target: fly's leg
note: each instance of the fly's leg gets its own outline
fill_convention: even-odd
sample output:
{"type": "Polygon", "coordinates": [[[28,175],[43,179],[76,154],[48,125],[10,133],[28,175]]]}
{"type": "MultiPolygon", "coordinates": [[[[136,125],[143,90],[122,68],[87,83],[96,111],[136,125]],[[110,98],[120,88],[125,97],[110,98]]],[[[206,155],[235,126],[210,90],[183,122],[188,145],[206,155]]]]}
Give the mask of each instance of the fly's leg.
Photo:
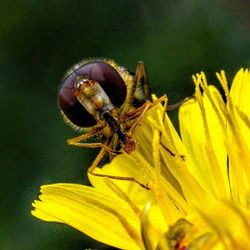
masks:
{"type": "Polygon", "coordinates": [[[191,99],[195,97],[193,96],[189,96],[191,97],[187,97],[183,99],[183,100],[179,102],[174,104],[168,105],[166,110],[174,110],[179,108],[182,104],[191,99]]]}
{"type": "Polygon", "coordinates": [[[179,108],[185,101],[185,99],[177,103],[172,104],[167,106],[166,110],[174,110],[179,108]]]}
{"type": "Polygon", "coordinates": [[[147,111],[154,107],[156,105],[162,102],[164,102],[164,114],[165,112],[165,107],[167,103],[167,99],[168,100],[166,95],[163,96],[151,102],[146,102],[142,110],[135,110],[136,113],[139,113],[139,116],[135,122],[130,129],[130,134],[133,134],[136,128],[140,123],[144,117],[147,111]]]}
{"type": "Polygon", "coordinates": [[[128,120],[130,120],[130,121],[135,119],[139,117],[140,117],[141,114],[146,107],[147,105],[148,107],[149,102],[145,102],[143,105],[136,109],[134,109],[134,110],[123,114],[118,117],[118,119],[120,123],[124,123],[128,120]]]}
{"type": "Polygon", "coordinates": [[[120,154],[120,152],[111,149],[105,144],[97,142],[91,143],[81,142],[90,138],[92,138],[98,135],[103,128],[102,127],[91,130],[87,133],[84,134],[77,137],[72,138],[67,140],[67,143],[74,146],[88,148],[101,148],[105,149],[105,151],[115,155],[120,154]]]}
{"type": "MultiPolygon", "coordinates": [[[[176,104],[169,106],[167,104],[168,100],[167,97],[161,101],[165,102],[164,103],[163,108],[163,116],[162,121],[164,125],[165,119],[165,114],[167,110],[171,110],[179,107],[185,100],[182,101],[176,104]],[[170,106],[173,109],[169,109],[170,106]]],[[[163,134],[164,133],[160,132],[160,143],[163,148],[172,156],[174,157],[177,155],[171,151],[168,147],[163,144],[162,139],[163,134]]],[[[185,160],[185,156],[184,155],[180,155],[181,159],[185,160]]]]}
{"type": "Polygon", "coordinates": [[[137,184],[143,188],[147,190],[149,190],[150,189],[147,184],[143,184],[133,177],[128,177],[116,176],[105,174],[98,173],[94,172],[94,171],[104,156],[106,152],[105,148],[102,148],[92,164],[89,168],[88,171],[88,173],[94,176],[101,177],[105,177],[111,179],[119,180],[124,181],[128,181],[133,182],[137,184]]]}
{"type": "Polygon", "coordinates": [[[95,176],[102,177],[106,177],[112,179],[126,181],[128,181],[136,183],[145,189],[149,190],[149,188],[147,185],[140,182],[136,179],[133,177],[111,176],[113,175],[102,174],[94,172],[95,168],[99,166],[98,165],[105,155],[107,153],[109,153],[115,155],[122,153],[119,151],[112,150],[109,146],[111,142],[107,140],[106,142],[102,143],[88,143],[80,142],[87,139],[92,138],[100,133],[101,129],[104,129],[102,128],[96,128],[87,133],[74,138],[72,138],[68,140],[68,144],[80,147],[98,148],[102,148],[88,170],[88,173],[95,176]]]}
{"type": "Polygon", "coordinates": [[[144,117],[148,109],[149,111],[150,107],[150,103],[149,102],[142,111],[140,115],[133,125],[132,126],[129,131],[129,134],[132,136],[134,133],[136,128],[140,123],[144,117]]]}
{"type": "Polygon", "coordinates": [[[148,110],[152,108],[157,104],[162,102],[166,99],[167,101],[167,96],[165,95],[153,101],[146,101],[143,105],[136,109],[130,112],[128,112],[122,115],[120,115],[119,120],[120,123],[124,123],[128,120],[132,120],[137,119],[141,116],[142,113],[145,114],[145,110],[148,110]]]}
{"type": "MultiPolygon", "coordinates": [[[[134,111],[139,113],[140,115],[130,129],[129,132],[131,136],[134,134],[136,128],[140,123],[144,117],[147,111],[152,108],[156,105],[163,102],[163,124],[165,120],[165,115],[167,108],[167,103],[168,99],[166,95],[163,96],[151,102],[147,102],[146,105],[143,110],[138,111],[138,109],[134,111]]],[[[172,156],[174,157],[177,155],[171,151],[168,147],[163,144],[162,139],[161,139],[163,135],[161,131],[160,134],[160,143],[165,150],[172,156]]]]}

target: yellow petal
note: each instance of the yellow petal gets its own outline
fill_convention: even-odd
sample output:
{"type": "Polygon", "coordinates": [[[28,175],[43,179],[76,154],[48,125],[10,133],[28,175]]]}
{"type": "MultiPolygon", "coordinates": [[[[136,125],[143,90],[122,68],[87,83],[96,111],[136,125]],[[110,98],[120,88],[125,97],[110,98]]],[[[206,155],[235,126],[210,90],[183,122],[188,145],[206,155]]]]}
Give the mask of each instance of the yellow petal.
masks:
{"type": "Polygon", "coordinates": [[[166,231],[167,227],[166,221],[165,221],[163,216],[158,206],[152,206],[148,203],[145,207],[141,218],[141,232],[145,248],[146,249],[156,249],[156,246],[160,239],[163,233],[166,231]]]}
{"type": "Polygon", "coordinates": [[[210,204],[205,210],[199,212],[201,218],[208,228],[206,229],[213,232],[213,234],[217,236],[217,244],[224,247],[221,249],[230,250],[235,250],[233,249],[241,250],[245,250],[249,249],[249,248],[250,216],[249,212],[244,209],[237,206],[230,202],[218,202],[214,204],[210,204]]]}
{"type": "MultiPolygon", "coordinates": [[[[161,110],[157,110],[158,117],[154,119],[150,118],[149,120],[151,121],[153,129],[160,131],[159,146],[154,145],[153,151],[153,155],[157,155],[154,151],[158,149],[160,150],[161,168],[161,175],[164,179],[155,178],[155,193],[160,194],[166,192],[165,194],[174,202],[174,206],[178,207],[182,211],[186,211],[186,201],[193,205],[203,206],[206,199],[204,198],[208,195],[197,181],[194,174],[190,170],[195,169],[191,166],[193,166],[192,160],[185,148],[178,134],[170,120],[167,114],[164,115],[162,106],[161,110]],[[160,189],[164,192],[159,192],[160,189]]],[[[161,197],[158,201],[162,201],[161,197]]]]}
{"type": "MultiPolygon", "coordinates": [[[[133,210],[142,210],[146,203],[150,202],[154,203],[154,199],[153,194],[150,190],[145,189],[136,183],[128,180],[111,179],[107,177],[100,177],[89,174],[89,179],[92,185],[98,189],[106,192],[111,196],[117,196],[124,200],[133,206],[133,210]]],[[[114,158],[111,163],[107,164],[102,168],[95,169],[95,172],[108,175],[114,176],[118,178],[121,177],[132,177],[139,181],[143,184],[147,184],[149,179],[144,176],[142,171],[137,171],[142,169],[138,166],[143,164],[138,161],[135,161],[135,159],[124,154],[114,158]]]]}
{"type": "Polygon", "coordinates": [[[225,128],[225,118],[220,110],[220,106],[224,105],[217,89],[212,86],[208,86],[204,92],[204,98],[198,93],[199,102],[192,99],[182,105],[179,112],[180,130],[183,142],[187,149],[193,160],[195,169],[190,170],[200,182],[204,188],[217,197],[223,197],[225,198],[230,196],[230,192],[228,182],[226,163],[227,159],[226,149],[224,144],[225,128]],[[220,183],[216,182],[220,178],[220,183]]]}
{"type": "Polygon", "coordinates": [[[236,117],[238,125],[239,125],[240,131],[244,138],[245,142],[248,146],[249,150],[250,148],[250,139],[249,141],[250,135],[250,73],[248,69],[245,70],[241,69],[236,75],[233,81],[233,83],[230,91],[230,95],[232,99],[232,101],[236,109],[236,117]]]}
{"type": "Polygon", "coordinates": [[[244,85],[249,85],[249,78],[248,71],[244,72],[243,70],[240,70],[234,80],[232,93],[230,95],[229,92],[228,85],[225,73],[223,70],[219,75],[217,72],[217,76],[225,92],[227,100],[227,104],[226,108],[224,112],[227,118],[227,136],[225,141],[228,153],[229,164],[229,178],[231,190],[232,199],[244,205],[244,206],[248,206],[249,202],[250,176],[250,170],[248,166],[250,161],[250,157],[249,140],[247,136],[249,136],[249,131],[250,123],[249,118],[247,115],[240,111],[237,105],[241,104],[241,109],[246,110],[249,108],[247,104],[246,96],[248,96],[248,92],[247,94],[243,93],[248,90],[248,87],[244,87],[244,85]],[[241,94],[244,97],[241,103],[241,94]],[[247,105],[245,108],[244,105],[247,105]]]}
{"type": "Polygon", "coordinates": [[[250,73],[248,69],[245,70],[241,69],[236,75],[233,81],[233,82],[232,86],[230,90],[230,95],[232,99],[234,105],[242,112],[248,117],[250,117],[250,110],[249,106],[250,102],[250,73]]]}
{"type": "Polygon", "coordinates": [[[139,218],[130,207],[122,200],[118,198],[109,196],[108,194],[94,188],[86,186],[74,184],[54,184],[52,185],[41,186],[41,190],[40,201],[36,201],[33,203],[34,209],[32,212],[33,215],[45,220],[59,222],[67,224],[95,239],[99,241],[118,248],[129,249],[141,249],[141,243],[139,224],[139,218]]]}

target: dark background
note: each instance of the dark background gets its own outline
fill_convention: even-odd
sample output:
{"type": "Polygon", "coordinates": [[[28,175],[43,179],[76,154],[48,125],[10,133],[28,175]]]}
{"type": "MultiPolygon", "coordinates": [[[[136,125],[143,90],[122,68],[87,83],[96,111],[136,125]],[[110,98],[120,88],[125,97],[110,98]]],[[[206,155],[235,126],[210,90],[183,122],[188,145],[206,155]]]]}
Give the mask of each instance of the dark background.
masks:
{"type": "MultiPolygon", "coordinates": [[[[138,60],[144,60],[154,92],[160,95],[167,92],[170,103],[174,103],[193,93],[192,74],[204,70],[213,82],[215,72],[225,68],[230,79],[240,67],[248,67],[250,63],[250,22],[249,18],[250,8],[249,1],[194,1],[190,0],[182,1],[117,1],[58,1],[49,1],[0,1],[0,131],[1,135],[0,152],[0,191],[1,204],[0,213],[0,249],[82,249],[95,246],[93,241],[68,226],[49,223],[38,220],[30,215],[31,203],[38,195],[40,185],[49,183],[62,182],[84,183],[86,170],[96,154],[96,150],[84,150],[67,146],[66,139],[75,135],[74,131],[65,125],[60,115],[56,102],[58,85],[65,70],[73,64],[86,57],[100,57],[113,58],[120,64],[134,71],[138,60]]],[[[98,244],[98,248],[105,247],[98,244]]]]}

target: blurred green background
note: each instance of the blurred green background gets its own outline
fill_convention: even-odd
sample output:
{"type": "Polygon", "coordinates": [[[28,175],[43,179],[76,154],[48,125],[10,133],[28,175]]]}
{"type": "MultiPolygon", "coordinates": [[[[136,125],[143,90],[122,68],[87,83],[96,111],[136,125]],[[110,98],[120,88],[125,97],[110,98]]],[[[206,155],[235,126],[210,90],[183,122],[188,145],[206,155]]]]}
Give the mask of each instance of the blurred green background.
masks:
{"type": "Polygon", "coordinates": [[[223,69],[227,70],[230,80],[239,67],[250,67],[250,1],[215,1],[203,0],[167,1],[161,0],[153,1],[58,1],[46,1],[0,1],[0,127],[1,139],[0,150],[1,184],[0,237],[0,249],[8,250],[25,249],[65,249],[106,248],[67,226],[42,222],[30,215],[31,203],[39,194],[39,185],[60,182],[69,182],[82,183],[86,181],[85,174],[87,168],[96,154],[96,150],[84,150],[67,146],[66,139],[75,135],[75,132],[64,124],[56,103],[58,85],[65,70],[73,64],[86,57],[100,57],[113,58],[120,64],[133,71],[139,59],[145,62],[153,91],[159,95],[167,93],[171,104],[193,93],[192,74],[204,70],[213,82],[214,72],[223,69]]]}

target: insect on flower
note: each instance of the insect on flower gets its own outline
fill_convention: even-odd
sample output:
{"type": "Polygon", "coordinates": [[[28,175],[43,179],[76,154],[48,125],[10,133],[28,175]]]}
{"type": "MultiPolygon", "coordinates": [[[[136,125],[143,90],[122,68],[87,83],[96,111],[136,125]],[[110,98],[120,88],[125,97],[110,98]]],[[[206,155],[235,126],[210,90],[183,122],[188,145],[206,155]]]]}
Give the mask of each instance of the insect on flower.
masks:
{"type": "Polygon", "coordinates": [[[158,103],[166,101],[166,95],[156,100],[152,100],[145,67],[143,62],[138,62],[137,68],[134,75],[130,73],[123,67],[116,64],[113,60],[101,59],[94,59],[92,60],[85,60],[75,65],[66,72],[59,89],[58,102],[65,121],[76,130],[84,133],[77,137],[68,140],[68,144],[81,147],[97,148],[101,148],[99,153],[87,171],[91,174],[97,176],[130,181],[137,183],[148,190],[148,186],[141,183],[132,177],[111,176],[98,173],[94,171],[104,156],[108,153],[110,160],[117,154],[124,152],[129,154],[136,149],[136,143],[133,135],[136,128],[142,119],[146,111],[158,103]],[[86,142],[86,140],[95,137],[100,138],[102,142],[86,142]]]}

